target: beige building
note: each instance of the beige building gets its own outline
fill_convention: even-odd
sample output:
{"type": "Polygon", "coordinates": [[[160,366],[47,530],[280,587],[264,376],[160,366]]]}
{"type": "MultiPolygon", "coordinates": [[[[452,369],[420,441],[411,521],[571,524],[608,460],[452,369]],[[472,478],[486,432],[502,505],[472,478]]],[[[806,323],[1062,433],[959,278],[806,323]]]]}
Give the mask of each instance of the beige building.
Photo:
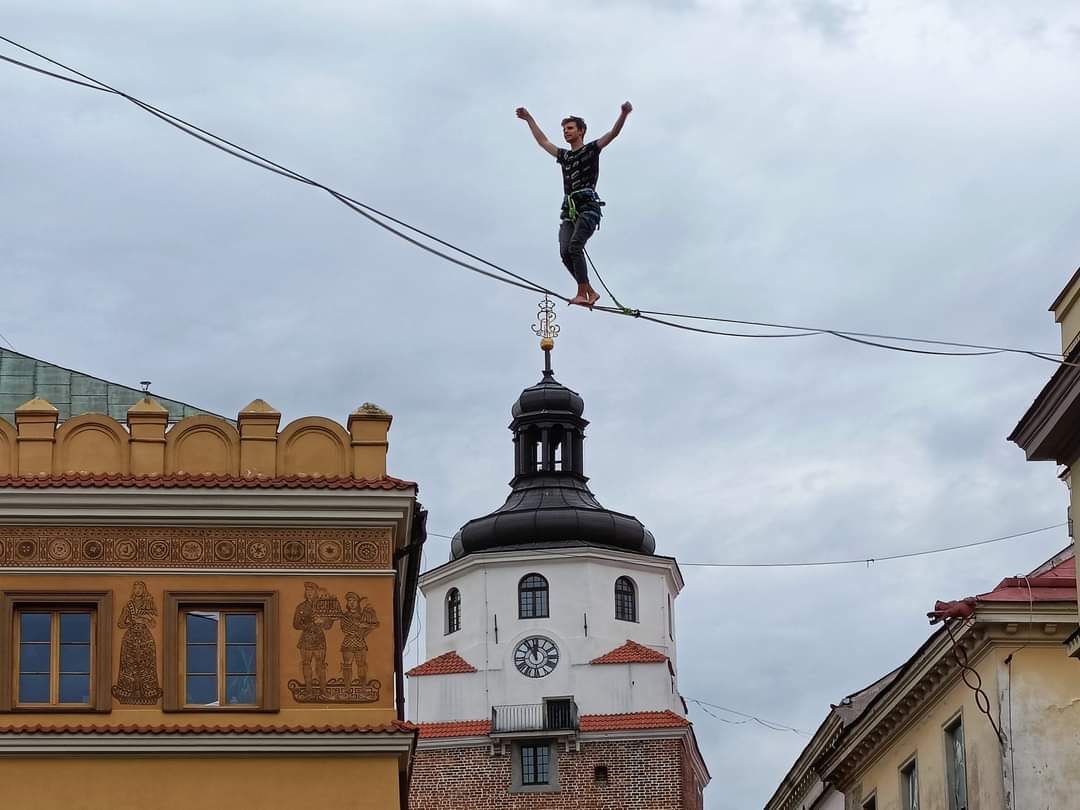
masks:
{"type": "Polygon", "coordinates": [[[362,406],[342,423],[311,416],[280,426],[281,414],[257,399],[232,421],[7,351],[0,360],[0,512],[0,781],[4,807],[186,810],[285,807],[386,810],[405,806],[417,729],[404,721],[402,651],[413,606],[425,525],[414,484],[386,474],[390,415],[371,405],[362,406]]]}
{"type": "Polygon", "coordinates": [[[766,810],[1025,810],[1032,808],[1066,810],[1080,806],[1080,669],[1061,652],[1062,641],[1076,631],[1076,565],[1071,547],[1025,576],[1004,578],[993,590],[970,599],[939,604],[951,617],[898,669],[834,706],[766,805],[766,810]]]}
{"type": "MultiPolygon", "coordinates": [[[[1060,477],[1070,490],[1070,535],[1074,537],[1072,517],[1080,514],[1080,488],[1073,486],[1072,474],[1080,456],[1080,268],[1049,307],[1061,329],[1062,352],[1066,362],[1057,369],[1009,436],[1025,453],[1029,461],[1052,461],[1061,467],[1060,477]]],[[[1070,655],[1080,658],[1080,631],[1066,641],[1070,655]]]]}

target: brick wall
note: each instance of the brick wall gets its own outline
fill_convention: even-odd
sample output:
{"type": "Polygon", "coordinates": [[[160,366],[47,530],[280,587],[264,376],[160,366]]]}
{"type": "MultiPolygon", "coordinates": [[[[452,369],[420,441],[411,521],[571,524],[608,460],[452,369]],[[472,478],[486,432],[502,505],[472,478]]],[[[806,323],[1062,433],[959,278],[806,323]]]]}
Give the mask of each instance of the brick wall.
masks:
{"type": "Polygon", "coordinates": [[[680,810],[703,810],[703,793],[704,785],[700,785],[695,771],[692,766],[687,744],[685,741],[681,746],[681,783],[683,802],[680,810]]]}
{"type": "MultiPolygon", "coordinates": [[[[701,810],[700,792],[693,786],[694,795],[683,798],[687,777],[684,764],[685,752],[682,741],[677,739],[648,739],[644,740],[583,742],[580,753],[558,745],[559,793],[511,793],[512,749],[507,745],[507,753],[491,755],[487,747],[417,750],[410,788],[410,810],[613,810],[701,810]],[[594,782],[594,768],[606,765],[608,773],[607,785],[594,782]]],[[[689,784],[695,783],[691,772],[689,784]]]]}

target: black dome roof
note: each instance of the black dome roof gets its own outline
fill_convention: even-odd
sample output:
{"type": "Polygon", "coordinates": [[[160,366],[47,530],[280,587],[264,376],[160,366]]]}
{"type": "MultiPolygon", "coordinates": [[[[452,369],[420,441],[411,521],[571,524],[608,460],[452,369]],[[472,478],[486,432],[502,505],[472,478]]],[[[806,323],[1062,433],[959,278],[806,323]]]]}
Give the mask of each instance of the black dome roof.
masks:
{"type": "Polygon", "coordinates": [[[523,391],[512,408],[516,466],[516,474],[511,483],[512,490],[504,504],[490,514],[468,521],[452,539],[451,558],[455,559],[476,552],[530,547],[595,546],[651,555],[656,547],[654,537],[635,517],[604,508],[589,489],[583,467],[584,403],[580,395],[556,381],[551,370],[545,370],[543,380],[523,391]]]}
{"type": "Polygon", "coordinates": [[[584,401],[579,394],[556,381],[552,373],[545,372],[542,380],[536,384],[525,389],[511,408],[512,416],[516,419],[528,414],[547,412],[564,412],[580,418],[584,410],[584,401]]]}

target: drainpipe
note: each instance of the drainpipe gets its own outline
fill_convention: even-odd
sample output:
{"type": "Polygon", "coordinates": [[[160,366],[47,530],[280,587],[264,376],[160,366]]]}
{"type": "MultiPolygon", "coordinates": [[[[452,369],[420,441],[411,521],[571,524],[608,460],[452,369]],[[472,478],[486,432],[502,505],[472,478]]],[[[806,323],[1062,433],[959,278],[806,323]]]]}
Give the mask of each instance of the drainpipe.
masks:
{"type": "Polygon", "coordinates": [[[1012,716],[1011,707],[1011,683],[1012,677],[1011,666],[1014,653],[1010,653],[998,667],[998,702],[1000,726],[1007,743],[1001,747],[1003,786],[1005,810],[1013,810],[1017,806],[1015,794],[1015,776],[1013,758],[1013,747],[1014,743],[1011,725],[1012,716]]]}
{"type": "Polygon", "coordinates": [[[422,549],[427,537],[426,526],[428,514],[417,501],[414,508],[412,530],[409,543],[395,552],[394,604],[401,607],[395,610],[395,626],[394,639],[396,702],[398,720],[405,720],[404,665],[404,644],[410,630],[413,612],[416,602],[417,585],[422,549]],[[399,562],[406,560],[404,571],[400,570],[399,562]]]}

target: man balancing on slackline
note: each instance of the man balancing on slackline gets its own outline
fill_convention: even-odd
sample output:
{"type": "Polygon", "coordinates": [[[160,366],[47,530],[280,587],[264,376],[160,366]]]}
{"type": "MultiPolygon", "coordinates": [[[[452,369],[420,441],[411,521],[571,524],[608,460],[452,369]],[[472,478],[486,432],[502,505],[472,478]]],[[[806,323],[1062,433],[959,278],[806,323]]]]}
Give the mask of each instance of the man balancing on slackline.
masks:
{"type": "Polygon", "coordinates": [[[561,123],[564,139],[571,149],[560,149],[549,141],[526,108],[520,106],[516,111],[517,117],[526,121],[534,138],[543,149],[555,158],[562,170],[564,190],[559,237],[561,259],[578,284],[577,293],[568,303],[592,307],[601,296],[590,285],[584,249],[585,244],[599,226],[604,203],[598,197],[595,189],[598,178],[600,151],[618,136],[632,108],[631,102],[621,104],[621,112],[612,129],[595,141],[584,143],[586,124],[582,118],[575,116],[564,118],[561,123]]]}

